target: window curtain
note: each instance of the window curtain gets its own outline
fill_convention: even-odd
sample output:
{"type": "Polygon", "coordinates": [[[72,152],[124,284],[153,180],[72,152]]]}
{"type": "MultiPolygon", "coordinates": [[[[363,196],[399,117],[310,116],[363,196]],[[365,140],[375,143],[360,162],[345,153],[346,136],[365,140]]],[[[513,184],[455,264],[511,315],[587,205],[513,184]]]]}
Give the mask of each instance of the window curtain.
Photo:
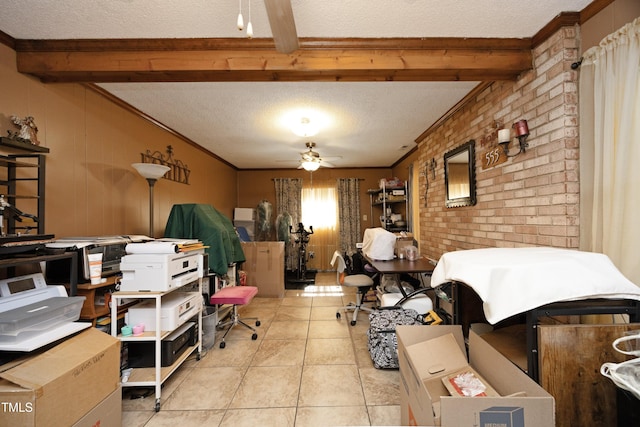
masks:
{"type": "MultiPolygon", "coordinates": [[[[289,214],[291,218],[291,225],[296,229],[301,217],[302,207],[301,209],[302,191],[302,179],[296,178],[275,178],[274,180],[276,195],[276,206],[277,218],[281,218],[281,215],[289,214]]],[[[297,269],[297,254],[291,238],[285,240],[285,266],[286,270],[292,270],[297,269]]]]}
{"type": "Polygon", "coordinates": [[[351,254],[356,252],[356,243],[361,241],[360,232],[361,223],[360,222],[360,198],[359,179],[354,178],[337,179],[338,195],[338,212],[339,236],[339,247],[341,252],[351,254]]]}
{"type": "Polygon", "coordinates": [[[607,254],[625,276],[635,283],[640,285],[640,263],[637,255],[640,250],[640,222],[637,218],[640,208],[638,193],[640,180],[640,17],[601,41],[599,45],[584,52],[580,75],[580,249],[607,254]]]}
{"type": "Polygon", "coordinates": [[[336,250],[338,242],[337,223],[337,214],[336,187],[334,181],[314,181],[314,185],[303,189],[302,201],[303,199],[302,214],[303,222],[306,229],[313,225],[314,234],[310,235],[310,241],[307,247],[308,251],[314,254],[313,258],[309,259],[307,264],[308,268],[320,271],[327,271],[331,269],[330,263],[332,254],[336,250]]]}

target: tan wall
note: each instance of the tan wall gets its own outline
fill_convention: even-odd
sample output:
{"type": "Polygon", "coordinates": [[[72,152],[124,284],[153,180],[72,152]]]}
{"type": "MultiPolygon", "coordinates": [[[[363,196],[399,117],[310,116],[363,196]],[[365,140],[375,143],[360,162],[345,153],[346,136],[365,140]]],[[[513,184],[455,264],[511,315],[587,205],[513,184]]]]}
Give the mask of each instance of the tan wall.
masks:
{"type": "Polygon", "coordinates": [[[79,84],[42,84],[38,80],[16,73],[15,51],[0,44],[0,131],[4,136],[9,128],[15,130],[8,118],[12,115],[34,117],[39,130],[38,138],[51,152],[47,154],[46,191],[46,232],[58,237],[73,236],[130,234],[149,234],[149,188],[147,182],[131,167],[131,163],[140,161],[140,153],[147,150],[165,152],[168,145],[174,148],[174,158],[182,161],[191,169],[190,186],[162,179],[155,186],[155,216],[154,225],[156,238],[162,236],[171,206],[182,203],[208,203],[230,217],[237,201],[236,170],[188,143],[127,111],[79,84]]]}
{"type": "MultiPolygon", "coordinates": [[[[254,208],[264,199],[272,203],[274,207],[274,218],[279,213],[275,211],[275,193],[274,178],[302,178],[304,187],[311,186],[312,182],[316,183],[330,181],[334,183],[339,178],[361,178],[360,186],[361,198],[361,225],[363,234],[365,228],[372,226],[371,218],[370,199],[366,189],[379,189],[379,179],[392,176],[391,168],[374,168],[340,169],[321,168],[312,174],[303,170],[247,170],[238,172],[238,186],[240,190],[238,207],[254,208]]],[[[381,210],[378,206],[377,211],[374,207],[374,217],[381,215],[381,210]]],[[[374,219],[373,226],[380,226],[380,221],[374,219]]]]}
{"type": "Polygon", "coordinates": [[[637,17],[640,17],[640,1],[636,0],[616,0],[596,15],[581,25],[581,53],[592,47],[598,45],[601,40],[608,35],[614,32],[637,17]]]}

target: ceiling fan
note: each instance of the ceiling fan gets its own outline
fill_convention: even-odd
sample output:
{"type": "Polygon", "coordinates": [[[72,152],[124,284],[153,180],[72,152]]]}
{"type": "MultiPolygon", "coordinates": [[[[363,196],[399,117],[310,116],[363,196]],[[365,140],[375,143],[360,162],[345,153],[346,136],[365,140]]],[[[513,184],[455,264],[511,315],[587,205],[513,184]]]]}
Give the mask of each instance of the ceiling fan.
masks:
{"type": "Polygon", "coordinates": [[[291,5],[291,0],[264,0],[265,5],[277,52],[288,54],[298,49],[299,45],[296,28],[291,5]]]}
{"type": "Polygon", "coordinates": [[[317,170],[320,166],[327,167],[334,167],[332,164],[325,161],[320,157],[319,153],[312,150],[317,145],[313,142],[307,142],[306,145],[308,149],[307,151],[300,153],[301,155],[300,165],[298,169],[302,168],[306,170],[311,172],[317,170]]]}

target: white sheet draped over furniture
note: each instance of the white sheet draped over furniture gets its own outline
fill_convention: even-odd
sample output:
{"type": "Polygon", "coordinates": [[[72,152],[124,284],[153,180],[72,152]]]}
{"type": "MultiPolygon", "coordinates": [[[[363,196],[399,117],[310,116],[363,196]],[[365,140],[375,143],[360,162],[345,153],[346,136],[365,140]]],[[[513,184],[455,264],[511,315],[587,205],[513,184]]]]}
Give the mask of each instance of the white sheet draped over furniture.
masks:
{"type": "Polygon", "coordinates": [[[461,282],[473,289],[483,302],[483,308],[487,321],[493,324],[512,316],[551,303],[575,300],[594,299],[627,299],[640,300],[640,288],[629,280],[620,272],[606,255],[575,250],[545,247],[530,247],[528,248],[493,248],[464,250],[445,253],[438,262],[432,274],[431,285],[436,287],[451,281],[461,282]]]}

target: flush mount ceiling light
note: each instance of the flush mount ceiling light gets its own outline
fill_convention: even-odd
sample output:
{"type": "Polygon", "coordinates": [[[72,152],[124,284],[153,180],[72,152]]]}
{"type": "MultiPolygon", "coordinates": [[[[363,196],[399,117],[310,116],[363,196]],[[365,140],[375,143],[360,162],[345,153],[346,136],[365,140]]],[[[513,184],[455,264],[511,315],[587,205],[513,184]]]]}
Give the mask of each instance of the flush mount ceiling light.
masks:
{"type": "Polygon", "coordinates": [[[292,126],[292,130],[295,135],[302,137],[311,137],[316,135],[319,131],[318,127],[316,123],[311,121],[308,117],[302,117],[299,121],[292,126]]]}

